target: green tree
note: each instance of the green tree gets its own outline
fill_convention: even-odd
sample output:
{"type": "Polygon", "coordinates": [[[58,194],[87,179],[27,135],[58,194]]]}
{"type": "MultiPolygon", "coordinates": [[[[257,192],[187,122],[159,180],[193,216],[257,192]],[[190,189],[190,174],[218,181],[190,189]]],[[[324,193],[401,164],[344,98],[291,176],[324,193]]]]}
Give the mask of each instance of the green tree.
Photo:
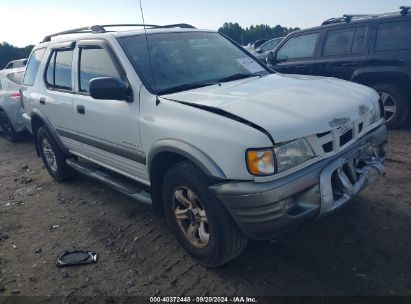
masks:
{"type": "Polygon", "coordinates": [[[2,42],[4,43],[0,43],[0,69],[4,68],[9,61],[26,58],[30,55],[33,45],[30,45],[23,48],[19,48],[12,45],[6,42],[2,42]]]}
{"type": "Polygon", "coordinates": [[[294,31],[299,30],[299,27],[293,28],[289,28],[278,25],[271,27],[268,25],[260,24],[262,25],[251,25],[250,27],[243,29],[238,23],[226,22],[218,31],[226,35],[240,44],[247,44],[262,39],[271,39],[279,37],[283,37],[294,31]]]}

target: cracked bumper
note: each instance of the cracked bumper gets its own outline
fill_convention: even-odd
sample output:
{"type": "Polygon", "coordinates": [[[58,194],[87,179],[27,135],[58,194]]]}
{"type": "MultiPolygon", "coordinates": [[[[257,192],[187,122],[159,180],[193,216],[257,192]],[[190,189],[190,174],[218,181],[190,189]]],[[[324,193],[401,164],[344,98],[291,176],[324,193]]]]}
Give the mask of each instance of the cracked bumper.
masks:
{"type": "Polygon", "coordinates": [[[275,236],[279,231],[311,219],[321,217],[328,214],[344,205],[368,185],[374,183],[380,175],[385,173],[384,164],[387,148],[387,129],[383,124],[365,135],[349,148],[338,155],[321,161],[290,175],[274,181],[265,183],[245,182],[231,182],[211,186],[210,188],[225,206],[243,232],[250,237],[256,239],[269,239],[275,236]]]}

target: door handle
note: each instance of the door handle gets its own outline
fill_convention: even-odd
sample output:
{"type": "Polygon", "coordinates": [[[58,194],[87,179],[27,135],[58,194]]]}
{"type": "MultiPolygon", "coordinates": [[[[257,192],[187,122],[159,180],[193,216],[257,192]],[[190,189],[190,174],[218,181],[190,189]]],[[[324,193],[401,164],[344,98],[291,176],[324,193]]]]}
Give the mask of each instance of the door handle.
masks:
{"type": "Polygon", "coordinates": [[[299,69],[306,68],[306,66],[304,65],[300,65],[295,68],[299,69]]]}
{"type": "Polygon", "coordinates": [[[39,99],[39,103],[43,105],[45,105],[46,101],[47,100],[43,97],[39,99]]]}
{"type": "Polygon", "coordinates": [[[85,106],[81,105],[77,105],[77,113],[82,114],[80,115],[85,115],[85,106]]]}

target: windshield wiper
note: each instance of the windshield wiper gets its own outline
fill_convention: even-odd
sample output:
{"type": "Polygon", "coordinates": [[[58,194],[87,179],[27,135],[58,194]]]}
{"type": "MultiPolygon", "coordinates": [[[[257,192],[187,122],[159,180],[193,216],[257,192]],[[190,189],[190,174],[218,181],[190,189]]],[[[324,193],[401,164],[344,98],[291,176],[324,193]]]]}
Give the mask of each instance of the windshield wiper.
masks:
{"type": "Polygon", "coordinates": [[[157,92],[158,95],[172,94],[173,93],[199,88],[214,85],[219,83],[217,82],[206,82],[202,83],[194,83],[188,84],[190,83],[179,85],[175,87],[164,89],[157,92]]]}
{"type": "Polygon", "coordinates": [[[241,73],[237,73],[217,80],[217,82],[227,82],[237,80],[253,77],[258,77],[261,75],[247,74],[241,73]]]}

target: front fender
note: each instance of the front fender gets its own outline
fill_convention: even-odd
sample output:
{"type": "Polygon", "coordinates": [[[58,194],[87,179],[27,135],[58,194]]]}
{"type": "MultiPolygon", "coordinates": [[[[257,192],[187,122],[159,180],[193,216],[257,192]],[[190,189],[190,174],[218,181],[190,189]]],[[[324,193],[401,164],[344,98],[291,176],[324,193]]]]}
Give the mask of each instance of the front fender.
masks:
{"type": "Polygon", "coordinates": [[[199,149],[192,145],[182,141],[173,139],[165,139],[156,142],[152,147],[149,153],[147,163],[148,168],[148,172],[150,172],[150,167],[155,156],[163,152],[169,152],[174,153],[186,158],[191,161],[199,167],[207,176],[216,178],[221,179],[227,179],[224,173],[221,169],[209,156],[199,149]]]}

